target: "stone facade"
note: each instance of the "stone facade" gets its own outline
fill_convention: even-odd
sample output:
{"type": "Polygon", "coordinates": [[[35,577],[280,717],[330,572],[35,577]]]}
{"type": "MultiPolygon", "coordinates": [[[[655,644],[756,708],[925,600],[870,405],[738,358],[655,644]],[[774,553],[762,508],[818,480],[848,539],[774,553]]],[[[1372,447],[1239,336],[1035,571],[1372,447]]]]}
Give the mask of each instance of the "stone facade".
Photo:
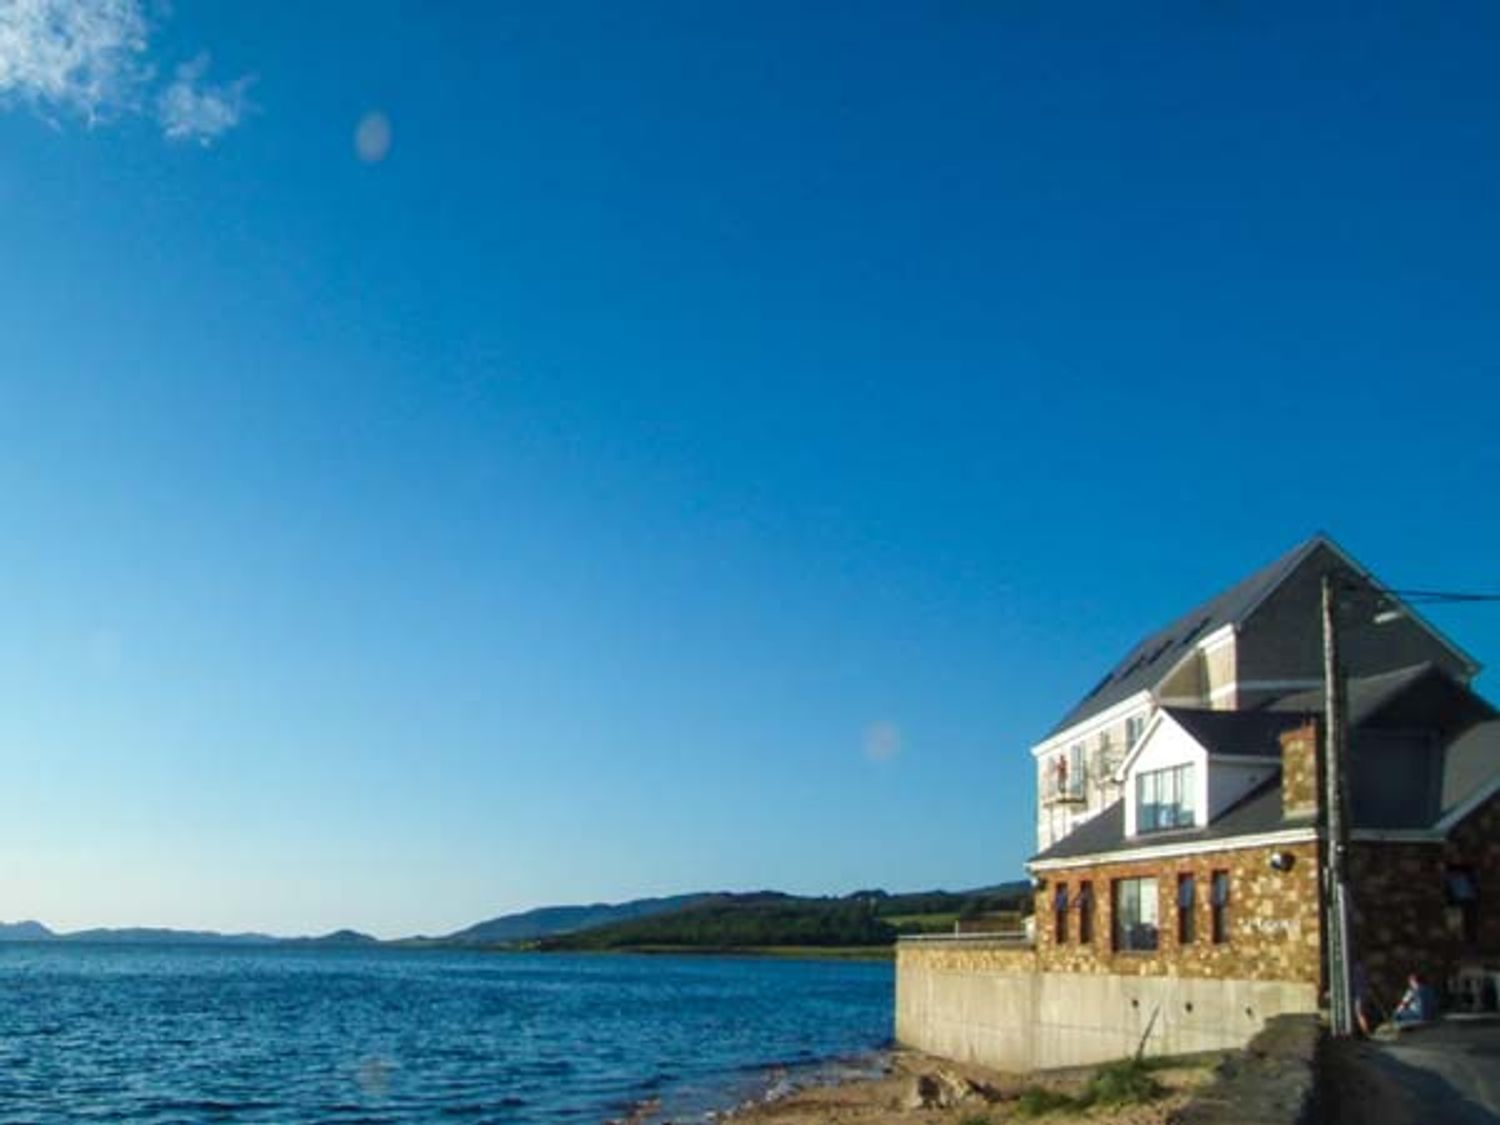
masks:
{"type": "Polygon", "coordinates": [[[1462,959],[1494,959],[1500,952],[1500,911],[1493,905],[1500,891],[1500,795],[1496,795],[1456,826],[1446,841],[1408,842],[1357,840],[1351,844],[1348,867],[1353,943],[1366,967],[1377,1001],[1388,1008],[1403,993],[1407,974],[1418,970],[1441,989],[1462,959]],[[1449,902],[1446,875],[1451,867],[1470,872],[1479,891],[1477,940],[1467,941],[1459,918],[1449,902]]]}
{"type": "Polygon", "coordinates": [[[1310,720],[1303,726],[1283,733],[1280,738],[1282,753],[1281,789],[1284,814],[1289,817],[1317,815],[1322,791],[1322,772],[1319,767],[1321,756],[1319,752],[1320,727],[1316,720],[1310,720]]]}
{"type": "Polygon", "coordinates": [[[1321,979],[1318,850],[1316,842],[1211,851],[1180,858],[1111,863],[1046,872],[1046,884],[1036,895],[1037,960],[1042,971],[1157,976],[1207,977],[1259,981],[1301,982],[1316,986],[1321,979]],[[1112,884],[1116,880],[1146,877],[1157,880],[1159,944],[1154,952],[1117,951],[1114,947],[1112,884]],[[1179,875],[1194,875],[1193,941],[1179,942],[1177,892],[1179,875]],[[1213,942],[1212,874],[1228,872],[1227,941],[1213,942]],[[1092,941],[1080,942],[1079,888],[1084,881],[1091,883],[1094,901],[1092,941]],[[1070,898],[1065,942],[1058,943],[1054,898],[1058,884],[1066,884],[1070,898]],[[1276,851],[1292,856],[1290,869],[1278,871],[1269,862],[1276,851]]]}

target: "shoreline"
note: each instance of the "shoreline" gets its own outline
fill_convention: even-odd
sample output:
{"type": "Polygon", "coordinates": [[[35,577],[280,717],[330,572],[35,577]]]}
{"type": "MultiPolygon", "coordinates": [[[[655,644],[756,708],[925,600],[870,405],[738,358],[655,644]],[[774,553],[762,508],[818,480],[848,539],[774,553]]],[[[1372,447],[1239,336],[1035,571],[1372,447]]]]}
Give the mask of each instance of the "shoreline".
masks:
{"type": "MultiPolygon", "coordinates": [[[[770,1072],[766,1094],[705,1115],[703,1119],[735,1125],[962,1125],[966,1123],[1032,1119],[1020,1110],[1023,1096],[1035,1097],[1038,1090],[1060,1097],[1076,1096],[1099,1068],[1089,1067],[1031,1075],[1011,1074],[931,1056],[908,1048],[892,1047],[855,1060],[834,1060],[811,1069],[804,1077],[789,1076],[781,1089],[770,1072]]],[[[1158,1097],[1132,1104],[1079,1107],[1060,1106],[1044,1113],[1048,1125],[1163,1125],[1187,1104],[1195,1091],[1212,1080],[1219,1056],[1174,1060],[1152,1060],[1149,1065],[1162,1090],[1158,1097]]],[[[647,1116],[628,1120],[629,1125],[668,1125],[668,1119],[647,1116]]]]}

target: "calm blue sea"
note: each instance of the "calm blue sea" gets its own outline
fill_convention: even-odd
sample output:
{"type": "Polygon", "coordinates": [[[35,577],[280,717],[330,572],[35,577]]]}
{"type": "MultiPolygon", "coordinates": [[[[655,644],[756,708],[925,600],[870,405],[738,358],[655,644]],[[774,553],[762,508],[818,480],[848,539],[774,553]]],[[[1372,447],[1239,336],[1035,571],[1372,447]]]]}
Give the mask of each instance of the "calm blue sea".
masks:
{"type": "Polygon", "coordinates": [[[393,1122],[474,1120],[504,1122],[603,1121],[660,1098],[660,1115],[683,1120],[752,1096],[829,1060],[853,1058],[885,1045],[893,1018],[891,965],[709,957],[506,955],[426,951],[0,944],[0,1122],[104,1121],[393,1122]]]}

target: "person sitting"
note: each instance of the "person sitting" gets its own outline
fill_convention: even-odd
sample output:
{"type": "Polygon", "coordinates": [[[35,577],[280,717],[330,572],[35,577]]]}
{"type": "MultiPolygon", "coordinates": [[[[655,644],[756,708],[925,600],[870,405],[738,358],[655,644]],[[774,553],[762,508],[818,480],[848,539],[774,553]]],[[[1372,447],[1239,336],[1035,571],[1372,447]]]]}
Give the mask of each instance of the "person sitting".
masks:
{"type": "Polygon", "coordinates": [[[1369,979],[1363,962],[1356,962],[1352,971],[1353,1006],[1355,1019],[1361,1034],[1366,1037],[1371,1036],[1374,1023],[1371,1012],[1372,1006],[1369,979]]]}
{"type": "Polygon", "coordinates": [[[1413,972],[1408,979],[1408,988],[1392,1014],[1393,1021],[1399,1027],[1429,1022],[1437,1017],[1437,997],[1434,989],[1424,981],[1419,973],[1413,972]]]}

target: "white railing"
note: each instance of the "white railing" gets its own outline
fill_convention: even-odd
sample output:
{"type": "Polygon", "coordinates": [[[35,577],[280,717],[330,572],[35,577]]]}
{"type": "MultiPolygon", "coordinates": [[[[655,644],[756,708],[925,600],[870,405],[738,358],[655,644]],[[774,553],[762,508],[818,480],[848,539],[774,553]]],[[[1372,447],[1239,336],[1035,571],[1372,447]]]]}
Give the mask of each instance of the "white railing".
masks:
{"type": "Polygon", "coordinates": [[[1013,946],[1017,948],[1032,948],[1035,943],[1023,933],[983,932],[956,933],[939,932],[922,934],[905,934],[898,937],[898,943],[946,943],[979,942],[1013,946]]]}

